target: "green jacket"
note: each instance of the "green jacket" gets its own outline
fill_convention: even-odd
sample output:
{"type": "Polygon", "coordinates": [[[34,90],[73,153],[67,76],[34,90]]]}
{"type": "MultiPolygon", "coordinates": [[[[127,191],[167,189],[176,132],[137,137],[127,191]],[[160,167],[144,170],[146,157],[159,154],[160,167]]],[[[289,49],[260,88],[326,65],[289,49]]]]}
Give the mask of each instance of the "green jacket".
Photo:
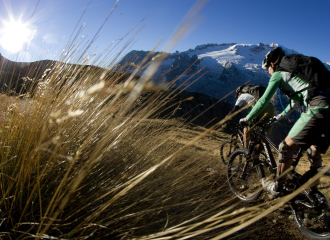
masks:
{"type": "MultiPolygon", "coordinates": [[[[250,112],[246,117],[247,121],[250,121],[260,114],[268,105],[276,91],[278,87],[284,91],[282,92],[289,93],[293,93],[298,91],[308,86],[308,83],[303,82],[302,80],[296,77],[291,77],[291,73],[287,72],[275,71],[270,79],[267,87],[263,95],[257,102],[253,108],[250,112]]],[[[289,97],[291,102],[281,114],[285,117],[285,110],[288,114],[295,110],[301,102],[307,107],[306,99],[307,95],[307,90],[303,91],[303,92],[293,96],[289,97]]]]}

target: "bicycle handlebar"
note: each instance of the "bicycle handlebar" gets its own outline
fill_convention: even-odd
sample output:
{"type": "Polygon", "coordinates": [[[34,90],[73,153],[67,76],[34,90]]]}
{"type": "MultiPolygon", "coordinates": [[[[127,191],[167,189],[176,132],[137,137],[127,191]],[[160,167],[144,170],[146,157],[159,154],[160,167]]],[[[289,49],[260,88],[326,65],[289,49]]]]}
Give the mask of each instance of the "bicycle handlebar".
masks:
{"type": "Polygon", "coordinates": [[[250,128],[248,131],[250,131],[254,128],[256,127],[260,127],[264,130],[265,128],[273,125],[277,120],[274,118],[270,118],[272,119],[266,119],[260,120],[256,122],[255,121],[253,122],[243,122],[239,124],[243,125],[251,127],[250,128]]]}
{"type": "Polygon", "coordinates": [[[254,124],[255,123],[246,121],[244,122],[240,122],[239,125],[246,127],[250,127],[254,125],[254,124]]]}

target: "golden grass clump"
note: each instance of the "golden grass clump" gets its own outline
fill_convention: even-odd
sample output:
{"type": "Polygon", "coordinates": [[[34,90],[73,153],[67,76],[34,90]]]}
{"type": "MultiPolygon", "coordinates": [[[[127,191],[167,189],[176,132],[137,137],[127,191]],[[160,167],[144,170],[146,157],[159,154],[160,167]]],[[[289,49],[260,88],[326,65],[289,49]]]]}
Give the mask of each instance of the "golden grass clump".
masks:
{"type": "MultiPolygon", "coordinates": [[[[161,98],[161,88],[155,92],[149,93],[148,101],[137,104],[137,100],[141,86],[137,90],[138,82],[128,91],[123,92],[123,87],[119,81],[119,74],[115,74],[109,79],[100,76],[107,70],[97,68],[84,72],[80,78],[70,78],[78,73],[81,67],[67,64],[57,64],[51,71],[40,87],[34,88],[33,97],[20,99],[1,95],[1,154],[1,228],[4,236],[14,239],[26,236],[76,238],[130,237],[148,233],[152,230],[161,230],[173,213],[177,215],[173,221],[177,221],[178,213],[188,206],[199,206],[205,197],[194,192],[204,187],[198,179],[202,179],[197,162],[184,156],[173,156],[166,164],[160,165],[161,161],[179,148],[165,137],[160,137],[172,126],[165,123],[155,124],[147,118],[158,111],[165,102],[161,98]]],[[[193,213],[184,213],[186,218],[193,213]]]]}
{"type": "MultiPolygon", "coordinates": [[[[190,219],[210,208],[209,203],[214,201],[214,191],[203,168],[206,162],[199,155],[193,158],[181,151],[182,145],[171,142],[170,130],[174,126],[166,119],[160,122],[147,118],[160,114],[167,101],[174,93],[166,93],[167,85],[152,85],[151,79],[166,54],[161,54],[150,62],[143,62],[135,68],[133,74],[127,75],[113,65],[113,59],[102,67],[87,65],[89,57],[83,57],[90,46],[83,45],[86,49],[79,50],[76,37],[58,62],[49,61],[45,66],[36,65],[22,66],[21,71],[28,74],[24,79],[19,98],[10,96],[18,85],[18,78],[13,71],[19,67],[7,60],[1,64],[2,81],[6,81],[11,76],[7,93],[1,95],[0,130],[1,197],[0,202],[1,237],[10,239],[39,238],[63,239],[68,238],[84,239],[127,238],[139,237],[157,232],[190,219]],[[147,66],[149,67],[141,78],[135,76],[147,66]],[[70,64],[69,60],[74,61],[78,64],[70,64]],[[140,102],[142,94],[145,100],[140,102]]],[[[174,127],[181,127],[182,123],[176,122],[174,127]]],[[[110,53],[102,53],[108,57],[110,53]]]]}
{"type": "MultiPolygon", "coordinates": [[[[194,142],[210,133],[212,128],[201,134],[196,134],[195,139],[186,144],[179,144],[173,141],[178,129],[185,129],[185,124],[169,118],[155,119],[150,117],[160,116],[168,101],[177,94],[177,90],[168,91],[168,86],[150,84],[143,74],[141,78],[123,74],[120,70],[116,72],[97,67],[56,62],[39,81],[28,89],[28,94],[13,97],[1,95],[1,119],[0,123],[1,161],[1,236],[11,239],[21,239],[28,237],[61,239],[148,238],[153,238],[153,234],[169,229],[165,234],[172,233],[171,227],[186,224],[188,229],[180,233],[181,227],[175,230],[176,236],[187,235],[205,225],[197,223],[219,211],[235,197],[229,197],[224,176],[217,175],[210,177],[207,171],[208,159],[201,155],[192,155],[186,151],[194,142]],[[189,224],[197,224],[194,228],[189,224]]],[[[226,219],[241,213],[236,211],[232,214],[226,215],[226,219]]]]}

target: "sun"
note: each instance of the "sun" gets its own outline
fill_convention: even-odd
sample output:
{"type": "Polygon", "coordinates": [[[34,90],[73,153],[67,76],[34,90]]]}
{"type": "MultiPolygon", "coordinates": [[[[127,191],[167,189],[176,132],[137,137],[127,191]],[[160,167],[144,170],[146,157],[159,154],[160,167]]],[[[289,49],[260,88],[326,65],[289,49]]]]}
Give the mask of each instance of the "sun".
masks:
{"type": "Polygon", "coordinates": [[[13,20],[6,22],[5,20],[3,23],[3,27],[0,31],[0,43],[3,48],[8,51],[12,53],[16,53],[23,49],[24,44],[28,42],[32,35],[32,30],[29,29],[27,23],[21,23],[21,21],[18,21],[13,20]]]}

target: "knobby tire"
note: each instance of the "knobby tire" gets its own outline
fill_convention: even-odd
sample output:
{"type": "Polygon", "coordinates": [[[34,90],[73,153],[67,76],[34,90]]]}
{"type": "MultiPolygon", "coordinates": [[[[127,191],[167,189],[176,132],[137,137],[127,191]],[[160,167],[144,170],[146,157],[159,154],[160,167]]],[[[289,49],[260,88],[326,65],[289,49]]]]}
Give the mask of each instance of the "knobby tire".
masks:
{"type": "Polygon", "coordinates": [[[260,183],[261,175],[261,165],[253,165],[253,160],[246,161],[246,157],[248,153],[247,149],[240,148],[235,151],[230,155],[228,163],[227,172],[227,177],[230,189],[240,200],[246,202],[250,202],[256,200],[260,196],[261,192],[261,187],[260,183]],[[244,171],[244,175],[242,178],[242,172],[245,162],[248,162],[246,170],[244,171]]]}
{"type": "MultiPolygon", "coordinates": [[[[293,201],[291,203],[291,208],[293,216],[294,221],[298,228],[300,232],[310,239],[321,240],[330,239],[330,215],[329,208],[324,206],[328,205],[328,201],[324,198],[325,203],[322,203],[327,205],[321,205],[315,208],[309,208],[302,204],[298,204],[293,201]],[[322,208],[324,212],[322,214],[322,208]],[[325,211],[326,207],[328,209],[325,211]]],[[[308,199],[303,197],[300,201],[305,202],[312,205],[308,199]]],[[[319,196],[325,197],[322,193],[318,192],[319,196]]],[[[317,201],[317,199],[314,194],[315,201],[317,201]]],[[[302,194],[299,196],[303,196],[302,194]]]]}
{"type": "Polygon", "coordinates": [[[224,140],[220,146],[220,158],[225,167],[229,166],[228,165],[228,159],[231,154],[232,153],[239,148],[239,145],[237,140],[227,139],[225,140],[224,140]]]}

